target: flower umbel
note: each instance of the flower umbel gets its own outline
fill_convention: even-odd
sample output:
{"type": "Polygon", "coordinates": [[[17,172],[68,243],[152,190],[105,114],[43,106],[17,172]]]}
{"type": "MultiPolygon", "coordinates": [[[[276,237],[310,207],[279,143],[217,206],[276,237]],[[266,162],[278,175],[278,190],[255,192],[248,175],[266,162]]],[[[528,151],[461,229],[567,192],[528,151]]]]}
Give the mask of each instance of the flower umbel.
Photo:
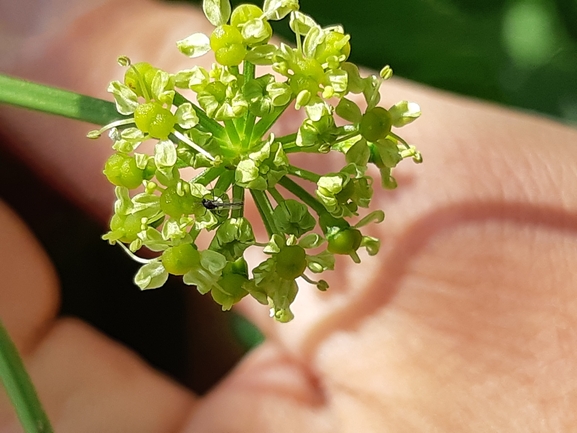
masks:
{"type": "Polygon", "coordinates": [[[169,274],[181,276],[184,282],[210,294],[226,311],[248,294],[269,307],[273,318],[284,323],[294,318],[290,307],[299,290],[298,281],[305,281],[323,291],[329,287],[324,280],[315,280],[310,276],[334,269],[336,255],[349,255],[354,262],[361,262],[358,252],[362,246],[370,256],[379,252],[379,240],[360,232],[366,224],[383,222],[384,213],[378,209],[360,217],[359,212],[370,207],[374,183],[366,168],[372,163],[380,170],[382,186],[389,189],[397,186],[391,170],[406,157],[421,163],[421,154],[395,131],[420,117],[419,105],[404,100],[388,108],[379,106],[381,85],[393,75],[388,65],[377,75],[361,76],[358,67],[347,61],[351,51],[350,37],[341,26],[321,27],[309,16],[299,11],[299,0],[265,0],[262,7],[244,3],[233,9],[228,0],[203,0],[203,11],[215,30],[209,35],[196,33],[177,42],[177,49],[192,59],[213,51],[216,61],[210,70],[193,64],[190,69],[169,73],[144,62],[134,64],[124,56],[118,61],[126,70],[123,82],[113,80],[108,89],[115,99],[120,119],[87,136],[95,139],[108,130],[115,152],[106,162],[103,173],[116,188],[115,212],[104,240],[119,244],[142,265],[134,280],[142,290],[163,286],[169,274]],[[345,163],[339,171],[316,173],[291,165],[290,154],[302,152],[320,157],[334,151],[344,154],[345,163]],[[304,112],[304,121],[294,133],[278,137],[268,131],[289,106],[304,112]],[[257,241],[251,221],[243,216],[247,192],[253,197],[268,237],[257,241]],[[287,18],[295,37],[295,47],[271,43],[273,21],[287,18]],[[248,249],[260,249],[268,258],[250,270],[244,255],[248,249]],[[134,254],[143,247],[157,254],[153,259],[143,259],[134,254]],[[195,93],[197,104],[184,98],[180,89],[195,93]],[[152,153],[143,152],[142,142],[153,140],[152,153]],[[352,94],[363,95],[363,110],[353,100],[352,94]],[[266,73],[257,75],[257,66],[269,66],[266,73]],[[193,178],[186,174],[189,168],[197,170],[193,178]],[[316,190],[313,195],[306,190],[306,183],[316,190]],[[213,240],[204,241],[207,231],[213,240]],[[287,190],[294,198],[284,197],[287,190]]]}

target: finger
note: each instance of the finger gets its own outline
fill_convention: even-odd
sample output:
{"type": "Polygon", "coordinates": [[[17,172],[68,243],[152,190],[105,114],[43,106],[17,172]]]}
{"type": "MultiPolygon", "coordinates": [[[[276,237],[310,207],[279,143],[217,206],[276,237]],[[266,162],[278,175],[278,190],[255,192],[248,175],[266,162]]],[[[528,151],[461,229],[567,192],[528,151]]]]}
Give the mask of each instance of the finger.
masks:
{"type": "Polygon", "coordinates": [[[355,269],[336,294],[324,293],[317,300],[298,298],[295,310],[299,320],[285,325],[268,324],[268,332],[281,338],[284,349],[305,365],[322,394],[324,403],[315,414],[321,416],[327,409],[338,421],[342,431],[458,431],[464,424],[476,431],[527,431],[540,424],[558,430],[570,429],[577,421],[573,408],[577,402],[574,391],[577,355],[573,348],[577,343],[577,305],[574,294],[577,255],[577,199],[569,192],[577,187],[573,165],[577,132],[554,122],[467,101],[447,98],[443,113],[422,119],[426,123],[459,118],[459,113],[468,114],[468,122],[447,134],[447,143],[426,157],[424,166],[401,170],[406,185],[387,202],[390,217],[380,233],[385,242],[383,254],[355,269]],[[490,138],[481,131],[491,130],[490,138]]]}
{"type": "MultiPolygon", "coordinates": [[[[67,432],[122,432],[137,431],[164,432],[176,431],[193,410],[194,400],[192,395],[146,365],[135,354],[106,338],[87,325],[71,319],[54,320],[57,307],[57,283],[54,271],[44,253],[32,235],[23,224],[5,205],[0,203],[0,274],[2,278],[0,289],[0,317],[24,357],[30,374],[56,431],[67,432]]],[[[10,426],[15,430],[17,425],[13,411],[3,395],[0,399],[0,431],[10,426]]]]}
{"type": "Polygon", "coordinates": [[[23,223],[4,203],[0,201],[0,273],[2,280],[0,287],[0,316],[9,333],[20,351],[27,353],[44,335],[46,323],[55,316],[58,306],[58,297],[57,280],[53,269],[46,255],[36,240],[23,223]]]}

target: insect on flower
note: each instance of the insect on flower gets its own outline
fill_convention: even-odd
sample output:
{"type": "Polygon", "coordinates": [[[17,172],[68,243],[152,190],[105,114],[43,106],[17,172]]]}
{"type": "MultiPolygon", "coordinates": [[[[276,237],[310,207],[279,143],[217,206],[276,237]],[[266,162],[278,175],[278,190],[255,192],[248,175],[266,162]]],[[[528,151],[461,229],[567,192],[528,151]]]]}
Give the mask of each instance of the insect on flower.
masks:
{"type": "Polygon", "coordinates": [[[213,210],[226,208],[227,209],[238,209],[242,207],[244,203],[243,201],[231,202],[225,202],[219,201],[215,199],[209,199],[203,198],[201,204],[208,210],[213,210]]]}

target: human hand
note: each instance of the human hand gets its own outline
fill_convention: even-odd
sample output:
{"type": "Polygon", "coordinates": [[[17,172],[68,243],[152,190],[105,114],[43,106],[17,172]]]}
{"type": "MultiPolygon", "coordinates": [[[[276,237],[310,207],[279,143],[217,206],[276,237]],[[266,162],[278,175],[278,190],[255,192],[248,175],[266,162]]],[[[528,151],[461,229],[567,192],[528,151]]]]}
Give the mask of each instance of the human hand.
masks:
{"type": "MultiPolygon", "coordinates": [[[[49,262],[29,233],[4,206],[0,213],[0,274],[4,283],[0,293],[0,315],[21,349],[57,432],[156,432],[189,431],[217,432],[432,431],[568,431],[576,425],[577,305],[574,282],[577,201],[571,193],[577,185],[572,167],[577,132],[551,121],[460,98],[397,80],[384,85],[384,100],[392,103],[404,98],[418,101],[425,116],[403,134],[423,152],[425,163],[418,167],[406,162],[397,169],[398,191],[378,193],[375,203],[387,212],[387,220],[373,229],[383,244],[380,254],[355,265],[346,257],[328,278],[332,288],[324,294],[302,288],[294,308],[296,319],[288,324],[273,324],[260,304],[244,303],[243,310],[269,338],[207,396],[199,399],[142,363],[134,354],[75,319],[54,319],[58,296],[57,283],[49,262]]],[[[57,29],[32,58],[29,44],[11,70],[14,74],[102,97],[108,81],[121,73],[114,60],[120,53],[173,70],[190,63],[172,47],[175,40],[203,28],[190,29],[203,21],[194,10],[134,0],[104,4],[78,20],[53,22],[57,29]]],[[[1,126],[19,138],[9,143],[25,155],[33,155],[45,173],[59,173],[52,181],[90,211],[104,217],[111,209],[112,191],[100,173],[109,148],[100,142],[82,145],[88,126],[50,117],[1,108],[1,126]]],[[[0,425],[8,430],[14,423],[8,403],[0,402],[0,425]]]]}

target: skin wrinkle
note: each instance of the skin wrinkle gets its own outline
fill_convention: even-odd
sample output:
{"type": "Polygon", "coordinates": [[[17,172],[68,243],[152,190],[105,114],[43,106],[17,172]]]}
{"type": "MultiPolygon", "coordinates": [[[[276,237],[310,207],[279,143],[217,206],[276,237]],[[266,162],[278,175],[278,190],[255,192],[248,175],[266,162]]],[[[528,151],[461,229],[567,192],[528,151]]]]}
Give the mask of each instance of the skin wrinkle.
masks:
{"type": "Polygon", "coordinates": [[[490,220],[494,220],[523,225],[527,224],[536,227],[543,227],[577,234],[577,212],[570,212],[559,209],[536,206],[527,203],[509,204],[498,202],[481,203],[474,202],[445,207],[424,215],[412,224],[394,240],[395,248],[382,258],[382,275],[386,276],[382,285],[373,285],[373,290],[365,291],[349,301],[345,308],[338,310],[327,316],[313,328],[299,346],[305,360],[312,360],[319,347],[327,337],[327,333],[351,332],[359,326],[365,318],[369,317],[388,303],[399,289],[404,277],[411,269],[411,259],[417,257],[426,246],[445,231],[466,224],[490,220]]]}
{"type": "MultiPolygon", "coordinates": [[[[481,343],[465,339],[461,344],[464,349],[471,348],[477,348],[475,352],[471,353],[471,359],[462,359],[463,363],[467,366],[468,377],[476,378],[480,379],[491,378],[491,372],[498,375],[507,373],[516,376],[515,358],[519,358],[519,365],[522,365],[525,360],[532,362],[539,357],[542,359],[544,354],[543,345],[540,349],[536,348],[534,357],[530,347],[526,349],[523,345],[526,341],[531,342],[531,335],[528,333],[526,340],[520,340],[518,348],[522,350],[515,354],[508,364],[503,364],[504,360],[511,358],[511,356],[498,356],[505,352],[509,354],[511,349],[510,344],[499,347],[495,347],[495,342],[498,342],[493,335],[493,341],[489,341],[481,343]],[[483,370],[471,371],[474,367],[477,357],[475,354],[478,353],[483,360],[489,355],[488,364],[485,361],[483,370]]],[[[519,224],[519,219],[522,218],[522,224],[533,224],[538,231],[545,231],[542,237],[547,237],[545,233],[549,230],[556,230],[558,237],[565,237],[563,231],[569,231],[574,239],[576,230],[575,214],[571,214],[571,218],[556,218],[556,215],[549,219],[552,213],[550,210],[534,209],[534,215],[530,215],[529,218],[524,218],[521,211],[519,213],[515,207],[512,212],[508,221],[503,221],[503,214],[494,219],[489,210],[486,217],[482,215],[477,218],[473,215],[471,221],[463,221],[455,226],[448,224],[443,224],[446,230],[460,230],[461,225],[467,227],[466,223],[477,222],[483,223],[485,217],[489,218],[489,222],[497,223],[499,228],[505,223],[511,223],[513,227],[519,224]]],[[[518,382],[509,383],[503,380],[494,382],[495,386],[491,397],[482,394],[487,388],[482,383],[479,389],[481,393],[478,397],[485,401],[490,401],[501,400],[515,402],[521,402],[526,400],[526,392],[533,389],[533,381],[536,373],[541,371],[541,365],[529,365],[527,371],[519,370],[524,373],[526,384],[518,391],[518,382]],[[504,396],[512,394],[512,398],[508,399],[504,396]]],[[[446,347],[442,337],[447,334],[452,335],[453,332],[459,332],[462,326],[464,330],[473,329],[473,333],[484,328],[476,324],[467,324],[464,317],[455,317],[454,324],[460,328],[445,330],[436,328],[432,334],[436,343],[446,347]]],[[[431,366],[428,368],[424,365],[420,366],[421,369],[432,372],[434,374],[438,374],[438,365],[433,352],[427,351],[426,358],[421,359],[421,364],[425,361],[431,366]]],[[[318,349],[322,352],[329,351],[324,357],[332,357],[339,356],[329,349],[335,345],[334,338],[326,337],[324,347],[318,349]]],[[[575,394],[575,383],[568,383],[564,382],[566,389],[551,389],[551,386],[546,386],[554,396],[564,392],[575,394]]],[[[399,310],[398,303],[390,308],[383,308],[382,304],[379,311],[372,311],[366,314],[367,319],[365,321],[371,321],[371,318],[379,314],[386,314],[385,312],[391,310],[399,310]]],[[[339,380],[338,378],[345,381],[351,376],[351,371],[343,372],[337,376],[329,377],[325,380],[330,381],[334,379],[339,380]]],[[[452,342],[446,349],[449,355],[455,355],[455,350],[457,350],[457,356],[460,352],[458,347],[452,342]]],[[[362,335],[362,328],[366,326],[361,319],[358,324],[355,330],[355,335],[362,335]]],[[[538,403],[525,410],[532,412],[544,412],[538,403]]],[[[412,279],[410,284],[403,284],[404,290],[410,290],[409,287],[416,287],[424,285],[416,283],[412,279]]],[[[543,322],[536,316],[535,323],[547,329],[550,328],[547,322],[543,322]]],[[[449,313],[455,310],[455,307],[445,301],[442,304],[449,313]]],[[[533,311],[538,311],[540,307],[538,300],[530,304],[533,311]]],[[[412,308],[416,302],[413,298],[403,302],[412,308]]],[[[443,322],[443,310],[441,309],[434,315],[443,322]]],[[[382,350],[396,350],[388,345],[383,340],[382,350]]],[[[486,426],[482,425],[477,429],[471,427],[471,431],[487,431],[486,426]]],[[[549,376],[543,372],[538,376],[538,380],[545,380],[549,376]]],[[[402,334],[410,334],[414,333],[415,329],[404,329],[402,334]]],[[[522,315],[527,308],[520,305],[518,314],[522,315]]],[[[449,376],[444,383],[453,384],[449,376]]],[[[341,331],[344,333],[351,332],[350,327],[341,331]]],[[[551,343],[550,347],[556,350],[556,343],[551,343]]],[[[381,324],[381,327],[390,327],[390,323],[386,324],[381,324]]],[[[419,245],[421,249],[426,248],[426,243],[419,245]]],[[[432,292],[436,291],[436,285],[432,284],[432,292]]],[[[499,318],[499,313],[497,312],[491,316],[499,318]]],[[[412,316],[415,312],[411,310],[407,313],[412,316]]],[[[442,359],[441,362],[445,363],[451,359],[442,359]]],[[[456,371],[452,367],[444,371],[456,371]]],[[[465,402],[470,400],[475,401],[472,395],[465,402]]],[[[503,286],[509,286],[511,285],[504,281],[503,286]]],[[[506,418],[502,418],[502,423],[507,423],[506,418]]],[[[385,369],[390,370],[387,365],[382,365],[385,369]]],[[[417,257],[422,254],[417,253],[412,257],[417,257]]],[[[510,323],[509,327],[515,327],[514,323],[510,323]]],[[[321,370],[328,372],[326,366],[321,370]]],[[[503,327],[503,332],[507,331],[507,327],[503,327]]],[[[371,299],[375,300],[374,295],[370,295],[371,299]]],[[[423,406],[427,406],[427,402],[423,402],[423,406]]],[[[404,291],[405,299],[408,292],[404,291]]],[[[458,425],[453,425],[453,428],[458,428],[458,425]]],[[[439,382],[443,383],[443,379],[439,379],[439,382]]],[[[544,384],[540,384],[543,385],[538,389],[543,389],[544,384]]],[[[552,356],[556,351],[550,352],[552,356]]],[[[502,427],[504,424],[496,423],[502,427]]],[[[426,303],[427,297],[422,302],[426,303]]],[[[471,311],[477,311],[476,307],[471,311]]],[[[553,319],[553,325],[557,321],[553,319]]],[[[462,419],[468,419],[464,415],[462,419]]],[[[523,427],[520,427],[520,431],[523,431],[523,427]]],[[[455,286],[459,287],[458,281],[455,286]]],[[[421,297],[426,294],[420,293],[421,297]]],[[[438,236],[438,234],[431,236],[433,237],[438,236]]],[[[514,345],[513,350],[518,346],[514,345]]],[[[480,298],[478,302],[483,302],[480,298]]],[[[395,401],[399,400],[395,396],[395,401]]],[[[498,429],[494,431],[504,431],[498,429]]],[[[459,388],[454,390],[458,392],[459,388]]],[[[449,432],[454,430],[445,430],[449,432]]],[[[426,309],[425,305],[423,304],[424,309],[426,309]]],[[[426,285],[422,288],[426,289],[426,285]]],[[[491,295],[490,291],[487,295],[491,295]]],[[[415,293],[415,297],[419,295],[415,293]]],[[[487,303],[487,307],[491,306],[487,303]]],[[[361,352],[358,356],[362,356],[361,352]]],[[[520,406],[521,410],[524,407],[520,406]]],[[[524,425],[525,429],[528,426],[524,425]]],[[[317,359],[317,366],[319,362],[317,359]]],[[[463,370],[461,369],[461,375],[463,370]]],[[[419,378],[419,381],[423,379],[419,378]]]]}

